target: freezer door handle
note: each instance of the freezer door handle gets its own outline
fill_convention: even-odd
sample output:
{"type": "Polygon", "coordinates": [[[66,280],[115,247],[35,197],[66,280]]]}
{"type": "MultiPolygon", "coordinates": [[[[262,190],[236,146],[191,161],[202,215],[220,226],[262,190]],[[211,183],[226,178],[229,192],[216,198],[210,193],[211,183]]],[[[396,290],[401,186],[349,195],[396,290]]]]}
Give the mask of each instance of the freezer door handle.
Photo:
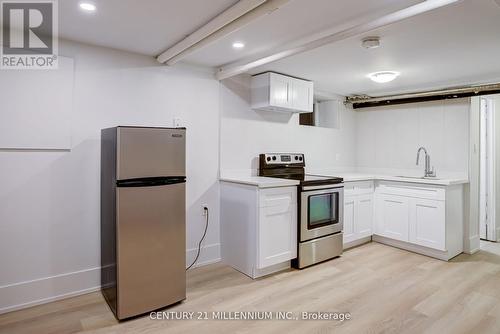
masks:
{"type": "Polygon", "coordinates": [[[185,183],[187,178],[183,176],[181,177],[156,177],[138,178],[122,180],[117,180],[117,187],[149,187],[169,185],[174,184],[185,183]]]}

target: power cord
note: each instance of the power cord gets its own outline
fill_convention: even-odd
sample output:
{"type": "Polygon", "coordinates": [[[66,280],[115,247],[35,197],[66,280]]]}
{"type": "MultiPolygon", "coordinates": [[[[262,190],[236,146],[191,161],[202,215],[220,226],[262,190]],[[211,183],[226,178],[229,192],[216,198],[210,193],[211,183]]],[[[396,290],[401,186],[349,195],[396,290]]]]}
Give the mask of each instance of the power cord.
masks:
{"type": "Polygon", "coordinates": [[[186,269],[186,271],[188,270],[195,264],[199,257],[201,250],[201,245],[206,235],[208,229],[209,221],[209,211],[208,207],[204,206],[204,208],[203,208],[205,213],[206,219],[205,229],[203,235],[198,244],[198,247],[197,254],[194,260],[186,269]]]}

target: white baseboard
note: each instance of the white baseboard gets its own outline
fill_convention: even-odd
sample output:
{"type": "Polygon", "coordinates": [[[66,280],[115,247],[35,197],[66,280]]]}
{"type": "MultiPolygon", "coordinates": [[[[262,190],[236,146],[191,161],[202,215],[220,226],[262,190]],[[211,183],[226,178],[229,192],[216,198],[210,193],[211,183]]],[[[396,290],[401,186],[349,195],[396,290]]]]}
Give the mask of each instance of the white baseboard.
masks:
{"type": "Polygon", "coordinates": [[[465,240],[464,249],[464,253],[469,254],[473,254],[479,251],[480,249],[480,236],[478,235],[476,236],[472,236],[469,238],[465,240]]]}
{"type": "MultiPolygon", "coordinates": [[[[100,290],[100,267],[96,267],[87,269],[26,281],[0,286],[0,314],[14,311],[59,300],[76,296],[100,290]]],[[[220,261],[220,243],[208,245],[202,247],[198,261],[193,267],[198,267],[218,262],[220,261]]],[[[187,265],[196,257],[197,248],[186,250],[187,265]]]]}
{"type": "Polygon", "coordinates": [[[364,237],[360,239],[344,243],[343,246],[343,250],[345,250],[356,247],[358,246],[372,241],[372,236],[367,236],[369,237],[364,237]]]}
{"type": "MultiPolygon", "coordinates": [[[[216,263],[221,261],[220,242],[215,244],[205,245],[202,246],[199,258],[192,268],[194,268],[210,264],[216,263]]],[[[186,251],[186,266],[190,265],[195,258],[197,252],[197,248],[193,248],[186,251]]]]}
{"type": "Polygon", "coordinates": [[[457,253],[451,253],[444,251],[437,250],[417,245],[402,241],[392,239],[377,235],[373,235],[372,240],[376,242],[384,244],[424,255],[446,261],[448,261],[463,252],[461,251],[457,253]]]}
{"type": "Polygon", "coordinates": [[[50,302],[83,294],[99,290],[100,288],[100,267],[87,269],[48,277],[1,286],[0,287],[0,314],[50,302]]]}

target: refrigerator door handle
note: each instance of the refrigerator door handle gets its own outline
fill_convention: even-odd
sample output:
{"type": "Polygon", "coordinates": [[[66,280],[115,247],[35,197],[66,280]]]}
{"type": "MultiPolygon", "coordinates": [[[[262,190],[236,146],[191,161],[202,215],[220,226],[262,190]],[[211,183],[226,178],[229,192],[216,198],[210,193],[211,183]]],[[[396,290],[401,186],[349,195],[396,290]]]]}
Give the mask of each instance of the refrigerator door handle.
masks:
{"type": "Polygon", "coordinates": [[[116,180],[116,187],[149,187],[169,185],[182,183],[186,183],[186,177],[182,176],[183,177],[174,177],[156,177],[138,178],[122,180],[116,180]]]}

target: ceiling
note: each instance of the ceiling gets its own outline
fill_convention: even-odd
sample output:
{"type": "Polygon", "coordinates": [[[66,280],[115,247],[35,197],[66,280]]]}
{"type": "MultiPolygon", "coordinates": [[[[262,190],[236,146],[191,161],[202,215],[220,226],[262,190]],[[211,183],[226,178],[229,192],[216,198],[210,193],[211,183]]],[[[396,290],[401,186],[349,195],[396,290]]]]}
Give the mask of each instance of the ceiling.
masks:
{"type": "Polygon", "coordinates": [[[227,8],[235,4],[238,0],[101,0],[88,1],[96,4],[97,10],[93,13],[86,13],[79,9],[80,0],[63,0],[58,2],[59,6],[59,34],[61,38],[153,56],[157,55],[209,21],[227,8]]]}
{"type": "Polygon", "coordinates": [[[216,67],[245,58],[252,57],[289,44],[294,44],[313,35],[323,35],[329,31],[334,31],[373,19],[422,1],[421,0],[299,0],[292,0],[284,6],[270,14],[264,16],[224,38],[219,40],[185,59],[186,62],[216,67]],[[234,41],[243,41],[246,45],[245,50],[234,50],[231,46],[234,41]]]}
{"type": "MultiPolygon", "coordinates": [[[[464,0],[458,3],[393,24],[365,35],[332,44],[294,56],[254,69],[251,73],[273,70],[313,80],[317,88],[324,91],[346,95],[357,94],[379,95],[397,92],[482,82],[500,81],[500,8],[494,0],[464,0]],[[375,84],[366,78],[366,74],[380,70],[393,70],[401,72],[401,76],[391,83],[375,84]],[[361,38],[370,35],[380,35],[382,45],[379,49],[367,50],[360,46],[361,38]]],[[[59,1],[59,18],[60,34],[62,38],[153,56],[157,55],[183,38],[238,1],[236,0],[94,0],[98,10],[94,13],[84,13],[78,9],[78,0],[59,1]]],[[[184,62],[211,67],[216,67],[244,59],[252,59],[281,48],[298,44],[312,36],[320,37],[423,1],[421,0],[291,0],[288,4],[188,56],[184,62]],[[235,50],[230,46],[236,40],[245,42],[246,46],[243,50],[235,50]]]]}
{"type": "Polygon", "coordinates": [[[318,89],[345,95],[360,94],[378,95],[470,84],[496,82],[500,81],[500,7],[492,0],[465,0],[456,4],[429,12],[374,31],[367,34],[329,45],[254,69],[253,74],[269,70],[281,72],[313,80],[318,89]],[[397,79],[389,83],[382,84],[374,83],[365,76],[370,73],[384,70],[393,70],[402,73],[397,79]],[[381,36],[381,48],[368,50],[361,47],[361,39],[370,35],[381,36]]]}

